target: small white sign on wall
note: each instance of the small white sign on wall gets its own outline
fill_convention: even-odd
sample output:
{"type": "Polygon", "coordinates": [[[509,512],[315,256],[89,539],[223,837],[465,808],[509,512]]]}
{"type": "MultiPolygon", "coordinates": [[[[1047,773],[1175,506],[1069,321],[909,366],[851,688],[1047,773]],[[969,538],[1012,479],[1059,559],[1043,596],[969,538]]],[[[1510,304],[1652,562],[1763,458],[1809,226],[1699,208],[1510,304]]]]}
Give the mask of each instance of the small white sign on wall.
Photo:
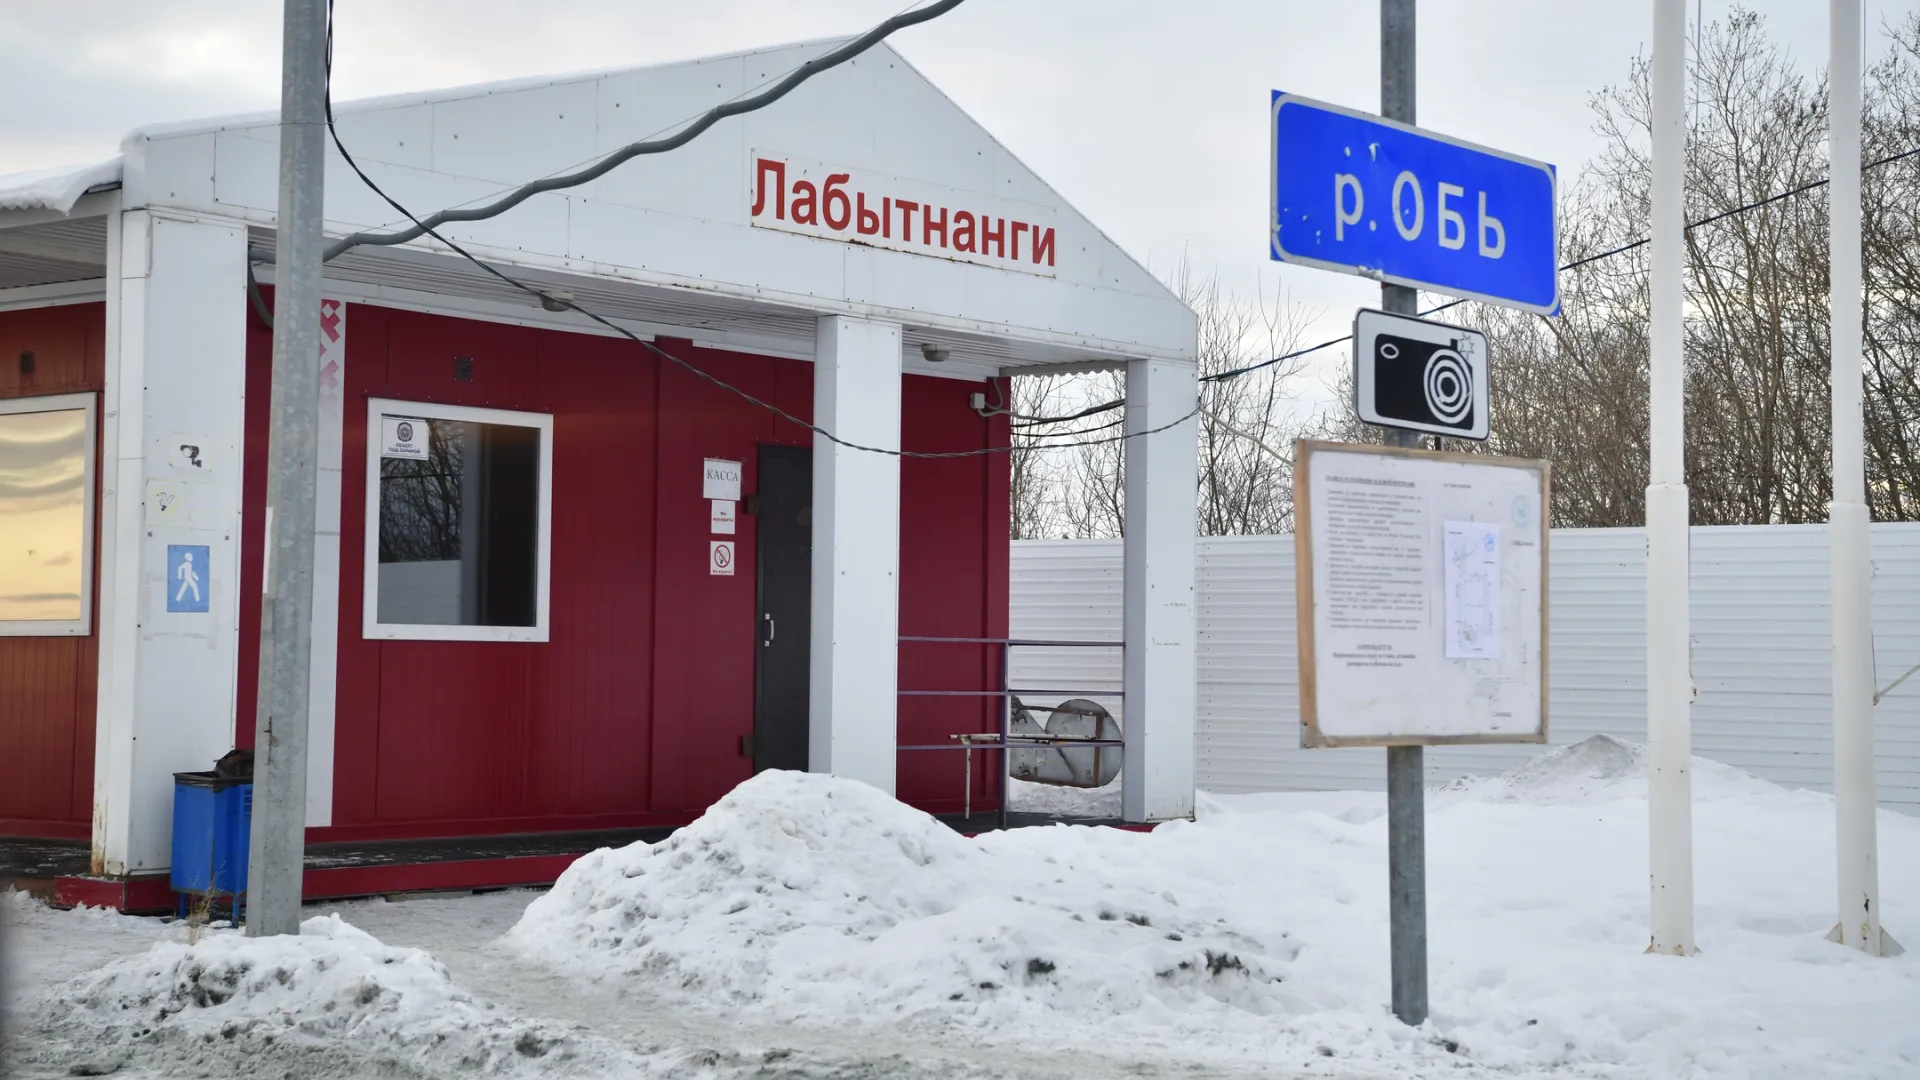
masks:
{"type": "Polygon", "coordinates": [[[739,461],[707,458],[703,463],[703,499],[737,501],[741,498],[742,466],[739,461]]]}
{"type": "Polygon", "coordinates": [[[711,533],[718,535],[733,535],[736,531],[736,503],[731,500],[711,500],[711,533]]]}
{"type": "Polygon", "coordinates": [[[734,576],[735,546],[732,541],[710,541],[710,575],[715,576],[734,576]]]}
{"type": "Polygon", "coordinates": [[[430,428],[427,420],[418,418],[381,416],[381,457],[386,458],[399,458],[424,460],[429,457],[430,428]]]}

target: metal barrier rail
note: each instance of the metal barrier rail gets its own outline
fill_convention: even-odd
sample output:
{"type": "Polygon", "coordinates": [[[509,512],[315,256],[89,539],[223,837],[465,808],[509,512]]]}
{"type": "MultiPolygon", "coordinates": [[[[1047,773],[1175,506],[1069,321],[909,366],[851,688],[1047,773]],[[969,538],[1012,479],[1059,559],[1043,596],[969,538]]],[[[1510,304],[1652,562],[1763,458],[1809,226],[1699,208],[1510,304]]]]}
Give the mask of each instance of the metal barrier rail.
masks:
{"type": "Polygon", "coordinates": [[[1085,641],[974,637],[900,636],[901,644],[992,645],[1000,647],[1000,690],[898,690],[899,697],[997,697],[1002,699],[1000,733],[996,742],[980,742],[988,733],[949,736],[958,741],[946,744],[921,744],[897,746],[896,751],[960,750],[965,754],[965,817],[970,818],[971,784],[971,754],[974,749],[1003,752],[997,821],[999,828],[1007,828],[1010,795],[1011,751],[1016,748],[1066,745],[1093,747],[1124,747],[1124,741],[1076,736],[1016,735],[1011,731],[1012,701],[1018,695],[1063,694],[1069,697],[1118,698],[1125,715],[1125,692],[1104,690],[1021,689],[1011,687],[1011,649],[1018,647],[1057,648],[1125,648],[1123,641],[1085,641]]]}

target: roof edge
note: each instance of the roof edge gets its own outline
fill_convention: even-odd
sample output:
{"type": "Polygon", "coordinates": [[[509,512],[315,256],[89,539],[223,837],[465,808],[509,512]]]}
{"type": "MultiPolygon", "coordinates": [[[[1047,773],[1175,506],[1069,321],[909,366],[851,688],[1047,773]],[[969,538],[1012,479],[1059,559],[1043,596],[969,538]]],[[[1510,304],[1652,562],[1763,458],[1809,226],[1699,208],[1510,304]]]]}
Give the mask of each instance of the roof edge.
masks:
{"type": "Polygon", "coordinates": [[[91,192],[118,187],[122,180],[124,157],[116,155],[103,161],[0,175],[0,211],[51,211],[64,216],[70,213],[82,197],[91,192]]]}

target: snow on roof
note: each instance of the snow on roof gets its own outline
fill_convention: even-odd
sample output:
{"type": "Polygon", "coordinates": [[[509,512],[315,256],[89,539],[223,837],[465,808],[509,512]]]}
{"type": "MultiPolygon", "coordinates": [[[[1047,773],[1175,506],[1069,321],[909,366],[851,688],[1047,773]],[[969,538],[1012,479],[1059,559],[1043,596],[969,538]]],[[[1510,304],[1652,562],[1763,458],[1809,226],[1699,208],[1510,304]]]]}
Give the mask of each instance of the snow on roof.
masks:
{"type": "Polygon", "coordinates": [[[0,175],[0,211],[19,210],[52,210],[66,215],[84,194],[94,189],[116,185],[122,180],[122,158],[116,156],[101,162],[0,175]]]}

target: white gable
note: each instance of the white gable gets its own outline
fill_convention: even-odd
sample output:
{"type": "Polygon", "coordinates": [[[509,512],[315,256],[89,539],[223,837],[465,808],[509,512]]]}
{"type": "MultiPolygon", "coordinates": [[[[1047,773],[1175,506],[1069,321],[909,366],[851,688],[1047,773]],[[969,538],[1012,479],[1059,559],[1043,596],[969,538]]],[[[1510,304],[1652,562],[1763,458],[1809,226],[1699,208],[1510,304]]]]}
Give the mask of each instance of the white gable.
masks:
{"type": "MultiPolygon", "coordinates": [[[[884,43],[851,62],[817,76],[768,109],[722,122],[684,148],[628,162],[588,186],[534,198],[497,219],[446,228],[448,236],[502,262],[817,311],[839,311],[1122,356],[1193,357],[1194,317],[1152,277],[884,43]],[[875,217],[887,199],[889,236],[862,235],[853,216],[840,231],[752,213],[760,157],[781,159],[789,189],[804,179],[818,191],[834,175],[851,203],[864,195],[875,217]],[[1019,232],[1019,258],[956,252],[962,215],[992,218],[1005,233],[1019,232]],[[900,237],[898,229],[922,238],[935,202],[948,214],[938,243],[900,237]],[[1043,261],[1033,258],[1045,229],[1043,261]]],[[[474,87],[345,105],[337,110],[342,139],[376,181],[417,213],[486,200],[528,180],[576,168],[626,144],[670,131],[709,107],[755,90],[837,43],[798,45],[649,68],[474,87]]],[[[277,200],[277,132],[271,115],[137,132],[126,141],[126,206],[172,206],[271,224],[277,200]]],[[[394,224],[398,215],[330,156],[326,203],[329,234],[394,224]]]]}

